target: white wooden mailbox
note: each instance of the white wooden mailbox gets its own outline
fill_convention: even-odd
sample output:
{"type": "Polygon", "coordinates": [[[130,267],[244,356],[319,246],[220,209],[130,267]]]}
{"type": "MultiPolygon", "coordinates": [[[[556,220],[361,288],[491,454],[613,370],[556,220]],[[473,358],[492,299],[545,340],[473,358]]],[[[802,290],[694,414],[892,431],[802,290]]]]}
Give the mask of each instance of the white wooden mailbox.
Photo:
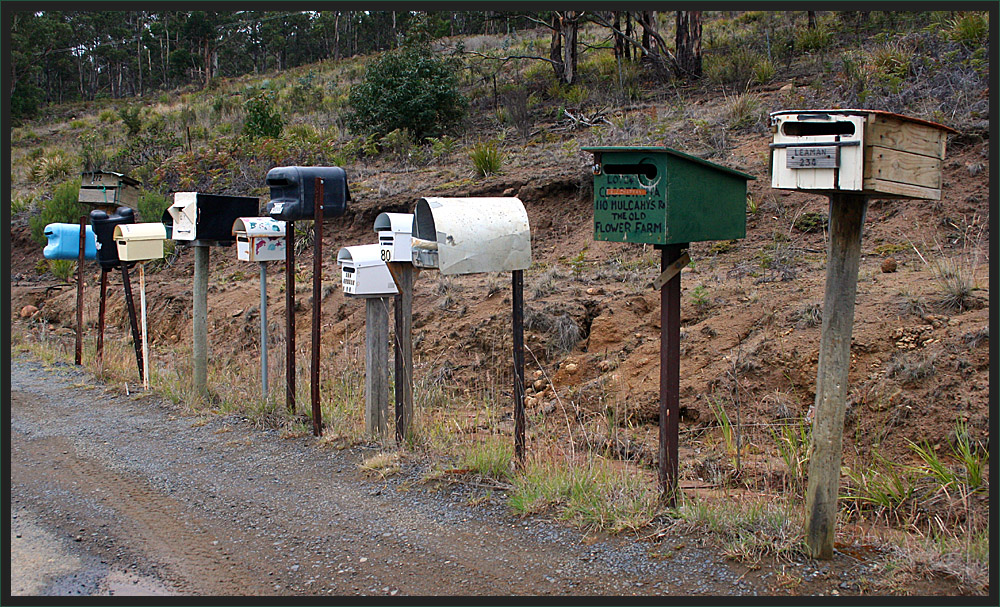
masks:
{"type": "Polygon", "coordinates": [[[413,214],[393,213],[381,213],[375,218],[374,229],[378,235],[381,259],[386,262],[412,262],[411,246],[413,219],[413,214]]]}
{"type": "Polygon", "coordinates": [[[234,222],[232,232],[236,237],[237,256],[239,260],[260,262],[273,261],[284,261],[286,252],[286,222],[266,217],[241,217],[234,222]]]}
{"type": "Polygon", "coordinates": [[[939,200],[941,193],[941,168],[944,157],[947,134],[956,131],[939,124],[883,111],[882,110],[798,110],[773,112],[771,116],[773,139],[771,146],[771,184],[773,188],[805,190],[821,193],[842,192],[864,194],[874,198],[910,198],[939,200]]]}
{"type": "Polygon", "coordinates": [[[113,237],[115,241],[119,260],[124,261],[142,261],[162,258],[164,254],[164,242],[166,238],[166,227],[161,223],[135,223],[131,224],[121,224],[114,227],[113,237]]]}
{"type": "Polygon", "coordinates": [[[341,248],[336,259],[342,267],[342,276],[343,290],[345,294],[363,297],[384,297],[396,295],[398,291],[387,266],[381,259],[379,244],[368,244],[341,248]]]}
{"type": "Polygon", "coordinates": [[[444,275],[523,270],[531,266],[531,245],[529,221],[523,203],[516,197],[444,198],[428,197],[417,201],[413,220],[412,261],[417,268],[437,268],[444,275]]]}

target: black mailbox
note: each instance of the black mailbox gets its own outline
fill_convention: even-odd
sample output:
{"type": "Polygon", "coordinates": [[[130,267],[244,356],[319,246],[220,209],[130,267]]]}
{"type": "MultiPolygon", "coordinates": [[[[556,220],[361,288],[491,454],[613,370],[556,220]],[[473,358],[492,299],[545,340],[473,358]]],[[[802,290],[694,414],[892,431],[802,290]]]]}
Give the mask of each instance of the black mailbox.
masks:
{"type": "Polygon", "coordinates": [[[324,179],[322,209],[324,219],[344,215],[350,196],[345,171],[338,167],[293,167],[275,167],[267,173],[266,182],[270,189],[271,200],[265,205],[265,213],[272,218],[287,221],[308,220],[314,218],[315,178],[324,179]]]}
{"type": "Polygon", "coordinates": [[[90,222],[96,239],[97,253],[97,260],[103,270],[111,269],[117,267],[120,263],[118,254],[117,245],[114,239],[114,228],[118,225],[135,223],[135,217],[134,210],[128,207],[120,206],[111,216],[102,210],[93,210],[90,214],[90,222]]]}
{"type": "Polygon", "coordinates": [[[259,209],[259,199],[252,197],[246,197],[208,194],[192,192],[179,192],[174,195],[175,202],[168,208],[163,217],[163,222],[171,239],[179,241],[211,241],[222,246],[231,245],[235,240],[232,230],[233,223],[240,217],[257,216],[259,209]]]}

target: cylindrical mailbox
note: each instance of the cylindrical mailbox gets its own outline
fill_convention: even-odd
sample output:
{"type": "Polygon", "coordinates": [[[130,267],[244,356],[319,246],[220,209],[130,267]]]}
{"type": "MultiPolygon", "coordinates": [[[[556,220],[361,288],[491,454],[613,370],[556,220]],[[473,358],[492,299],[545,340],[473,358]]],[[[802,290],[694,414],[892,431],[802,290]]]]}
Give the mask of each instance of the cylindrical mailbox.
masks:
{"type": "MultiPolygon", "coordinates": [[[[49,240],[43,250],[44,259],[79,260],[79,246],[80,228],[79,224],[57,223],[45,225],[44,234],[49,240]]],[[[97,259],[96,239],[92,227],[87,225],[85,231],[85,242],[84,259],[89,260],[97,259]]]]}
{"type": "Polygon", "coordinates": [[[374,229],[378,236],[381,249],[380,254],[382,261],[389,262],[403,262],[412,263],[411,245],[413,220],[413,214],[393,213],[381,213],[375,218],[374,229]]]}
{"type": "Polygon", "coordinates": [[[101,210],[95,210],[90,212],[90,220],[96,239],[96,249],[97,261],[103,269],[112,269],[119,265],[118,249],[114,239],[114,228],[119,225],[136,223],[133,209],[126,207],[119,207],[112,216],[101,210]]]}
{"type": "Polygon", "coordinates": [[[323,188],[322,215],[324,220],[343,215],[346,209],[346,203],[350,198],[345,169],[337,167],[293,167],[277,167],[270,170],[266,177],[266,183],[269,187],[271,199],[265,206],[265,213],[273,218],[288,221],[311,220],[314,216],[315,178],[324,180],[323,188]]]}
{"type": "Polygon", "coordinates": [[[418,200],[414,215],[411,259],[415,267],[438,268],[443,275],[523,270],[531,266],[531,243],[528,217],[522,201],[514,197],[455,198],[428,198],[418,200]]]}

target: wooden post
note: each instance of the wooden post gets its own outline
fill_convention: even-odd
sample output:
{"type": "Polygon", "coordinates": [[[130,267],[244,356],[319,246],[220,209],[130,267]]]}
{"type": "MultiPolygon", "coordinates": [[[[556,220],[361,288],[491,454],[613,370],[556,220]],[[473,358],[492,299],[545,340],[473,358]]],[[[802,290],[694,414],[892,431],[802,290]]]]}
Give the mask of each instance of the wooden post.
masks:
{"type": "Polygon", "coordinates": [[[150,364],[149,357],[147,329],[146,305],[144,271],[144,263],[139,263],[140,275],[140,290],[141,332],[142,342],[143,374],[142,380],[144,390],[149,390],[149,368],[150,364]]]}
{"type": "MultiPolygon", "coordinates": [[[[661,499],[669,507],[675,507],[678,490],[679,392],[679,362],[681,273],[679,269],[660,287],[661,301],[660,385],[659,420],[658,477],[661,490],[661,499]]],[[[668,272],[672,265],[679,260],[688,244],[665,245],[661,249],[661,265],[663,272],[668,272]]]]}
{"type": "Polygon", "coordinates": [[[322,418],[319,377],[320,373],[321,322],[322,288],[322,233],[323,211],[322,207],[323,197],[323,180],[316,177],[314,189],[314,239],[313,262],[313,302],[311,336],[311,365],[310,369],[311,407],[313,422],[313,436],[320,436],[322,432],[322,418]]]}
{"type": "Polygon", "coordinates": [[[838,194],[830,196],[830,234],[821,339],[818,362],[814,416],[809,461],[809,474],[806,495],[806,528],[805,539],[808,553],[815,558],[830,559],[833,555],[842,452],[842,443],[850,362],[850,350],[863,224],[867,200],[864,195],[838,194]]]}
{"type": "Polygon", "coordinates": [[[286,319],[286,402],[288,413],[295,415],[295,297],[294,293],[295,287],[295,238],[293,221],[286,221],[285,297],[286,319]]]}
{"type": "Polygon", "coordinates": [[[208,245],[195,242],[194,251],[193,325],[193,389],[196,395],[207,396],[207,361],[208,343],[207,310],[208,272],[210,251],[208,245]]]}
{"type": "Polygon", "coordinates": [[[83,269],[85,258],[86,237],[87,215],[82,215],[79,220],[80,230],[79,246],[77,270],[77,295],[76,320],[75,365],[82,365],[83,320],[84,284],[84,269],[83,269]]]}
{"type": "Polygon", "coordinates": [[[525,417],[524,344],[523,321],[523,270],[513,270],[512,275],[512,319],[513,341],[513,386],[515,434],[515,460],[518,466],[522,466],[524,462],[525,446],[525,417]]]}
{"type": "Polygon", "coordinates": [[[413,377],[412,354],[412,297],[414,277],[414,271],[412,263],[391,262],[387,263],[396,281],[399,293],[394,297],[395,365],[395,406],[396,440],[400,444],[409,433],[413,415],[413,394],[412,387],[413,377]]]}
{"type": "Polygon", "coordinates": [[[261,365],[262,396],[265,403],[268,399],[268,342],[266,272],[267,262],[259,262],[260,270],[260,331],[261,365]]]}
{"type": "Polygon", "coordinates": [[[388,335],[389,319],[389,297],[371,297],[366,299],[366,341],[365,410],[366,430],[368,434],[382,438],[387,437],[389,416],[389,370],[387,357],[389,341],[388,335]]]}

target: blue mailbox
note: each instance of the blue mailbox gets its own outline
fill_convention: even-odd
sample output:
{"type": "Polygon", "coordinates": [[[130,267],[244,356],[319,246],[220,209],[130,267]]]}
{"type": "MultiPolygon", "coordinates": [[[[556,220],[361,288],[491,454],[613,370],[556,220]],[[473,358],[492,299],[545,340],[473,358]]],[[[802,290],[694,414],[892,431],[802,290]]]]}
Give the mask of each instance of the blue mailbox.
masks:
{"type": "MultiPolygon", "coordinates": [[[[66,260],[79,260],[79,246],[80,228],[79,224],[59,223],[45,225],[44,234],[49,241],[42,251],[45,259],[66,260]]],[[[96,247],[96,239],[91,225],[85,225],[85,240],[84,259],[89,260],[95,260],[97,252],[96,247]]]]}

